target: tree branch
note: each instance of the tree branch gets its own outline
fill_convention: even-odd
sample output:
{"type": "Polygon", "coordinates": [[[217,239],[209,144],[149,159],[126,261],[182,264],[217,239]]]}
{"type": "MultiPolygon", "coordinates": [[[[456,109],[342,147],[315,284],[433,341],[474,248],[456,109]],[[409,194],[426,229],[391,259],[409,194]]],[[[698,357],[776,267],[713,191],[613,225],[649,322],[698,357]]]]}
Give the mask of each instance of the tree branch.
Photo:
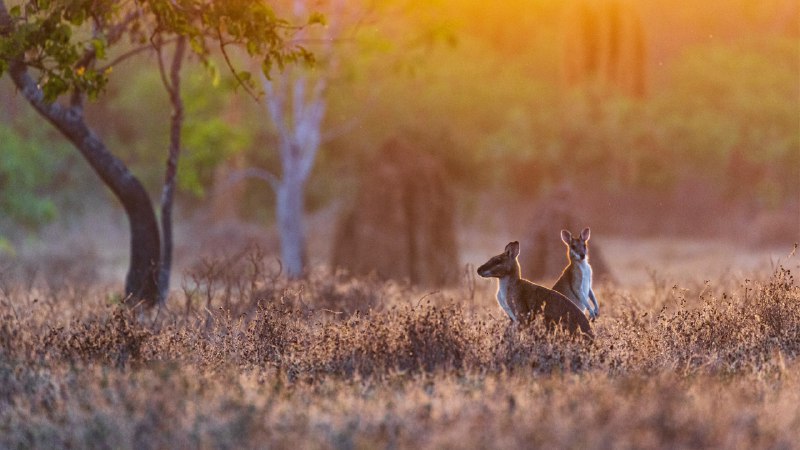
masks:
{"type": "Polygon", "coordinates": [[[4,0],[0,0],[0,36],[8,36],[13,30],[13,21],[9,14],[4,0]]]}
{"type": "MultiPolygon", "coordinates": [[[[170,83],[164,87],[168,90],[172,111],[170,130],[170,141],[165,174],[165,179],[162,191],[161,202],[162,260],[159,275],[159,302],[164,303],[169,291],[169,284],[172,266],[173,240],[173,225],[172,214],[175,188],[178,165],[181,149],[181,133],[184,117],[184,107],[180,91],[181,81],[180,75],[186,48],[186,38],[182,36],[177,40],[170,68],[170,83]]],[[[161,60],[161,55],[159,51],[159,60],[161,60]]]]}
{"type": "Polygon", "coordinates": [[[109,44],[113,44],[117,42],[123,35],[128,26],[132,22],[140,16],[140,11],[131,11],[118,23],[108,30],[106,37],[109,44]]]}
{"type": "Polygon", "coordinates": [[[220,43],[219,47],[222,54],[225,62],[228,68],[231,72],[239,85],[256,101],[258,101],[258,97],[250,88],[241,78],[238,73],[235,69],[231,61],[226,49],[225,45],[222,43],[223,41],[221,30],[217,27],[217,36],[220,43]]]}
{"type": "Polygon", "coordinates": [[[161,47],[163,43],[155,40],[160,39],[160,35],[155,32],[151,35],[150,40],[151,44],[156,53],[156,57],[158,65],[159,73],[162,83],[169,94],[171,101],[175,96],[175,89],[171,83],[167,76],[162,54],[161,47]]]}
{"type": "MultiPolygon", "coordinates": [[[[118,23],[105,32],[106,39],[109,45],[116,43],[123,35],[129,24],[139,15],[138,12],[130,12],[118,23]]],[[[82,67],[87,68],[95,61],[96,55],[96,49],[94,45],[88,44],[82,57],[75,63],[74,67],[78,68],[82,67]]],[[[99,35],[98,30],[104,26],[95,18],[95,28],[93,32],[93,37],[95,38],[99,35]]]]}
{"type": "Polygon", "coordinates": [[[265,169],[254,167],[234,171],[227,177],[220,189],[224,192],[235,184],[249,178],[257,179],[268,183],[276,193],[281,183],[281,179],[271,172],[265,169]]]}
{"type": "MultiPolygon", "coordinates": [[[[96,69],[98,72],[102,72],[140,53],[150,50],[152,47],[152,45],[145,45],[140,47],[135,48],[124,53],[114,59],[107,64],[96,69]]],[[[163,42],[164,45],[170,44],[176,42],[178,38],[173,38],[163,42]]]]}
{"type": "Polygon", "coordinates": [[[287,125],[284,119],[284,109],[285,97],[282,89],[274,89],[275,80],[268,80],[263,73],[259,73],[262,81],[262,85],[266,94],[264,99],[265,105],[271,116],[273,124],[275,125],[280,136],[281,141],[288,141],[290,138],[290,133],[287,125]]]}

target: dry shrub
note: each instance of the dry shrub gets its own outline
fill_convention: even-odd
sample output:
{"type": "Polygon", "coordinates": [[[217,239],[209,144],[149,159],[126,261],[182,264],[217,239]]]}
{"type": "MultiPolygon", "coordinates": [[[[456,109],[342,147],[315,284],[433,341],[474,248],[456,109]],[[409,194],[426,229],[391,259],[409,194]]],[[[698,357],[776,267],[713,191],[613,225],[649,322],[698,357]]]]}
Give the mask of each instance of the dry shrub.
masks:
{"type": "Polygon", "coordinates": [[[413,146],[403,141],[396,139],[388,142],[363,175],[353,208],[345,214],[339,226],[333,254],[333,266],[343,268],[357,275],[375,274],[384,279],[407,280],[414,284],[440,286],[456,280],[458,275],[458,257],[455,226],[455,201],[447,180],[443,164],[431,155],[417,151],[413,146]]]}
{"type": "Polygon", "coordinates": [[[383,378],[395,373],[535,371],[539,373],[601,371],[612,373],[654,373],[667,369],[688,373],[748,373],[775,370],[776,357],[794,359],[800,352],[800,290],[788,270],[780,268],[767,281],[745,281],[740,292],[715,295],[708,289],[695,300],[685,299],[684,292],[673,288],[660,305],[642,307],[636,298],[615,298],[615,308],[595,325],[597,338],[592,344],[561,331],[550,331],[539,321],[528,327],[510,326],[505,318],[493,318],[480,311],[469,311],[446,294],[426,295],[395,284],[337,279],[335,275],[317,274],[305,282],[288,282],[266,272],[263,261],[252,255],[233,260],[233,267],[251,266],[251,272],[213,272],[223,278],[195,279],[196,289],[187,294],[187,301],[204,291],[203,308],[176,308],[153,312],[151,317],[140,317],[125,309],[104,306],[102,302],[86,308],[85,313],[64,323],[56,313],[67,305],[54,299],[44,300],[45,306],[26,304],[37,312],[20,315],[9,302],[0,302],[5,320],[0,328],[0,341],[4,354],[33,361],[44,355],[51,361],[85,362],[124,366],[129,362],[145,363],[165,357],[211,366],[273,367],[308,380],[357,376],[383,378]],[[336,292],[333,300],[324,297],[336,292]]]}
{"type": "MultiPolygon", "coordinates": [[[[380,298],[390,295],[385,291],[399,285],[379,281],[374,278],[353,278],[340,271],[333,273],[320,268],[311,270],[306,281],[294,282],[282,277],[282,265],[279,259],[268,258],[265,252],[257,245],[252,245],[238,252],[202,258],[186,271],[183,284],[184,301],[183,312],[186,317],[202,312],[210,312],[215,304],[234,316],[253,313],[260,306],[279,303],[292,309],[313,310],[325,310],[337,315],[354,313],[380,307],[380,298]],[[303,299],[314,298],[313,304],[303,299]]],[[[400,293],[404,289],[394,289],[400,293]]]]}
{"type": "Polygon", "coordinates": [[[129,363],[141,360],[143,347],[152,333],[148,328],[141,325],[133,309],[117,306],[110,315],[97,316],[93,315],[86,319],[75,321],[67,327],[52,327],[42,339],[42,353],[53,359],[73,363],[80,361],[85,362],[95,362],[106,365],[122,367],[129,363]]]}
{"type": "Polygon", "coordinates": [[[216,220],[208,215],[202,214],[195,220],[186,221],[188,224],[186,229],[181,231],[180,234],[191,238],[177,239],[175,245],[176,261],[191,261],[193,266],[195,261],[200,261],[204,259],[220,259],[229,255],[248,252],[255,247],[259,247],[271,253],[278,253],[279,247],[279,238],[275,230],[268,230],[263,227],[231,218],[227,220],[216,220]]]}
{"type": "Polygon", "coordinates": [[[739,292],[714,295],[709,285],[696,299],[686,299],[685,292],[674,287],[657,312],[638,307],[635,303],[619,305],[625,312],[614,321],[600,329],[598,357],[612,373],[625,372],[658,373],[668,368],[683,373],[724,373],[728,374],[751,373],[780,373],[786,358],[795,359],[800,352],[800,311],[796,307],[800,292],[789,271],[781,267],[768,280],[759,282],[745,280],[739,292]]]}
{"type": "Polygon", "coordinates": [[[683,302],[675,313],[669,315],[662,313],[657,327],[663,331],[663,350],[678,367],[704,366],[712,371],[737,372],[744,370],[757,372],[763,370],[773,369],[772,365],[787,357],[794,358],[800,354],[800,310],[796,307],[800,294],[789,271],[780,267],[766,283],[745,282],[743,298],[735,300],[725,294],[720,298],[701,295],[701,308],[688,309],[683,302]],[[781,358],[775,359],[777,353],[781,358]]]}
{"type": "Polygon", "coordinates": [[[798,424],[800,332],[800,289],[788,270],[779,269],[767,280],[742,282],[741,286],[717,295],[710,286],[697,295],[662,285],[659,292],[631,295],[613,291],[614,303],[596,323],[596,340],[591,344],[560,331],[550,332],[540,321],[522,329],[462,303],[454,293],[427,294],[404,285],[338,278],[336,274],[315,273],[304,282],[286,282],[254,255],[224,260],[239,269],[208,271],[194,281],[200,293],[211,284],[207,309],[196,298],[188,313],[182,305],[140,316],[109,303],[102,290],[85,297],[36,295],[37,302],[27,297],[0,299],[0,447],[110,447],[114,448],[215,447],[294,447],[510,448],[528,445],[548,447],[787,447],[800,438],[798,424]]]}
{"type": "Polygon", "coordinates": [[[236,314],[245,312],[255,307],[260,297],[271,297],[275,291],[275,285],[281,274],[280,261],[276,261],[278,268],[269,268],[264,252],[260,246],[252,244],[236,252],[203,257],[187,269],[182,286],[184,295],[184,314],[188,316],[196,313],[197,309],[210,311],[213,301],[226,310],[236,314]]]}
{"type": "Polygon", "coordinates": [[[374,377],[382,378],[397,372],[410,374],[440,370],[461,371],[470,357],[468,329],[464,320],[458,309],[452,306],[443,308],[428,305],[424,307],[399,307],[377,314],[357,314],[346,322],[331,324],[313,333],[304,347],[308,353],[293,355],[303,359],[295,359],[298,373],[309,375],[339,376],[350,377],[354,375],[364,378],[374,377]]]}

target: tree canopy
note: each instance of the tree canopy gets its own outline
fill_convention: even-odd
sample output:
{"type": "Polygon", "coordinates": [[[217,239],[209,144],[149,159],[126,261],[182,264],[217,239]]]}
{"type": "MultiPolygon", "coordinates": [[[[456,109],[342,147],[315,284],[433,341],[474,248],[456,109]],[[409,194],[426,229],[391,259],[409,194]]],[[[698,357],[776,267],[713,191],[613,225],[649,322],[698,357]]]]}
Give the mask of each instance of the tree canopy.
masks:
{"type": "Polygon", "coordinates": [[[247,72],[235,70],[228,56],[228,47],[237,47],[245,50],[249,56],[260,58],[262,70],[268,75],[274,65],[282,66],[299,60],[312,61],[313,55],[300,45],[290,43],[290,36],[298,27],[324,21],[320,14],[311,14],[306,24],[292,24],[278,17],[267,3],[255,0],[214,1],[210,0],[146,0],[118,2],[109,0],[36,0],[16,4],[7,9],[8,18],[0,21],[0,75],[8,69],[10,60],[19,59],[28,67],[38,72],[38,84],[49,102],[70,91],[79,91],[93,98],[102,91],[115,64],[137,53],[159,47],[169,39],[179,35],[187,38],[191,49],[206,64],[213,52],[218,51],[241,82],[246,83],[250,77],[247,72]],[[129,43],[121,54],[111,56],[109,49],[127,36],[129,43]]]}

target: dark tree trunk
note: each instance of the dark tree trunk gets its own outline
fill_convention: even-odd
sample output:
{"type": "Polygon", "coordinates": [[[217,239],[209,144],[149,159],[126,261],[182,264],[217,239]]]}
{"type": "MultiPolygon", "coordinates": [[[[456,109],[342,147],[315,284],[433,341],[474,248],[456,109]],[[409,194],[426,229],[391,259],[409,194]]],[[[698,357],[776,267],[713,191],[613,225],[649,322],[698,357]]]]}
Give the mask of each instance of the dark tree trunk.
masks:
{"type": "Polygon", "coordinates": [[[186,39],[182,37],[177,41],[170,71],[170,80],[167,86],[173,111],[171,118],[169,155],[167,161],[165,177],[161,200],[161,226],[163,243],[162,248],[162,256],[158,280],[159,288],[159,302],[164,303],[169,291],[173,246],[172,213],[178,161],[180,156],[181,138],[181,132],[184,116],[184,108],[180,91],[180,72],[186,46],[186,39]]]}
{"type": "Polygon", "coordinates": [[[159,230],[151,199],[142,185],[121,161],[108,151],[105,145],[86,124],[80,106],[65,107],[58,103],[49,103],[44,100],[44,95],[28,72],[25,64],[19,61],[9,61],[9,73],[13,81],[24,97],[39,113],[59,130],[78,149],[101,179],[122,203],[127,215],[131,232],[131,246],[130,263],[125,285],[125,294],[129,304],[138,304],[142,302],[150,306],[156,302],[158,295],[157,277],[160,260],[160,247],[159,230]]]}

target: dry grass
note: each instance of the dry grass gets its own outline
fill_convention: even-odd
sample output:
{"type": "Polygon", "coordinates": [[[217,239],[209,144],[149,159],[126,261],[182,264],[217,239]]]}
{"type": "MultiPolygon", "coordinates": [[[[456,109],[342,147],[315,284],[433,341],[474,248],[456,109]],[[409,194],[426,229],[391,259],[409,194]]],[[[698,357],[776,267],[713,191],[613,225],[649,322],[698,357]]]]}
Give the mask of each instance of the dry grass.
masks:
{"type": "Polygon", "coordinates": [[[352,281],[339,274],[317,272],[306,283],[287,283],[261,254],[251,252],[199,263],[186,276],[181,294],[172,297],[169,309],[142,316],[123,309],[104,286],[71,284],[57,288],[7,279],[0,294],[0,448],[62,447],[83,448],[376,448],[509,448],[533,446],[592,448],[659,447],[795,447],[800,441],[800,289],[788,270],[780,268],[763,280],[679,288],[660,281],[654,273],[652,287],[631,293],[609,284],[602,288],[603,310],[594,344],[547,332],[539,325],[523,330],[510,327],[491,302],[490,288],[468,284],[448,292],[424,293],[406,285],[365,279],[352,281]]]}

